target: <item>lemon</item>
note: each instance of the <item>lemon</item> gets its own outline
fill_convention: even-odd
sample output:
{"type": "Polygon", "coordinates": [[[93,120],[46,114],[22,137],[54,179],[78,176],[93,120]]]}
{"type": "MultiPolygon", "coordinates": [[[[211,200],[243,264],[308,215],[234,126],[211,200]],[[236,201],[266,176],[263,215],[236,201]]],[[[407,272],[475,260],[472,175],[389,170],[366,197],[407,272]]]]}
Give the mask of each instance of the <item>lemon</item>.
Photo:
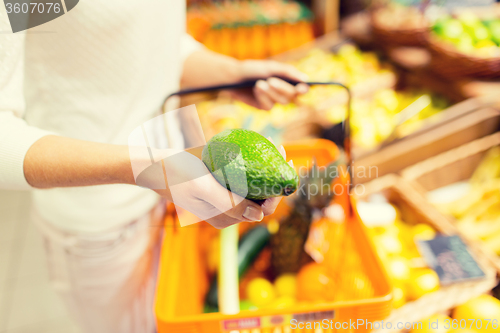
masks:
{"type": "MultiPolygon", "coordinates": [[[[500,301],[492,296],[488,295],[481,295],[459,306],[454,309],[452,317],[459,322],[463,319],[470,323],[467,319],[475,319],[474,325],[470,328],[479,333],[488,333],[499,332],[499,328],[494,328],[493,319],[497,319],[497,326],[500,319],[500,301]],[[488,325],[488,319],[490,320],[488,325]]],[[[466,327],[470,327],[469,323],[466,327]]]]}
{"type": "Polygon", "coordinates": [[[282,296],[275,299],[264,307],[264,308],[269,309],[281,309],[288,308],[296,304],[297,302],[295,298],[288,296],[282,296]]]}
{"type": "Polygon", "coordinates": [[[276,279],[274,283],[275,289],[276,291],[279,296],[287,296],[295,298],[296,294],[297,285],[296,280],[296,276],[293,274],[282,274],[276,279]]]}
{"type": "Polygon", "coordinates": [[[394,287],[393,290],[393,306],[394,308],[398,308],[402,306],[406,303],[406,297],[404,289],[403,289],[399,287],[394,287]]]}
{"type": "Polygon", "coordinates": [[[387,264],[387,269],[388,273],[392,279],[396,282],[404,282],[410,279],[411,274],[410,268],[407,259],[400,257],[391,258],[387,264]]]}
{"type": "Polygon", "coordinates": [[[435,229],[428,225],[423,223],[420,223],[412,227],[412,232],[415,238],[419,239],[420,240],[429,240],[435,238],[436,233],[435,229]]]}
{"type": "Polygon", "coordinates": [[[421,268],[412,272],[411,276],[407,284],[407,296],[409,300],[415,300],[428,293],[430,293],[439,289],[439,278],[436,272],[431,269],[427,268],[421,268]]]}
{"type": "Polygon", "coordinates": [[[451,318],[445,315],[441,314],[437,314],[432,316],[421,321],[421,325],[416,323],[415,323],[413,328],[409,330],[409,333],[446,333],[449,331],[445,327],[451,326],[451,318]]]}
{"type": "Polygon", "coordinates": [[[261,307],[272,302],[275,298],[275,291],[273,285],[267,280],[263,278],[256,278],[249,282],[246,291],[249,301],[257,307],[261,307]]]}
{"type": "Polygon", "coordinates": [[[386,253],[391,254],[400,254],[403,250],[403,245],[400,239],[396,236],[392,234],[385,233],[376,237],[376,242],[386,253]]]}

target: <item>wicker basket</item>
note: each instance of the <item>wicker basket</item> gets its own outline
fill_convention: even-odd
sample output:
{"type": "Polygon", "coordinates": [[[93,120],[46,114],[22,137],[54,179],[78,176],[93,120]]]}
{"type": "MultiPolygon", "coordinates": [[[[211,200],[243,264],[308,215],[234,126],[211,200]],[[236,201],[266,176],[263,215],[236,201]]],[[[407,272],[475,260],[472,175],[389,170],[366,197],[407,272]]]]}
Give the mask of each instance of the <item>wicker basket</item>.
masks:
{"type": "Polygon", "coordinates": [[[433,36],[429,36],[427,45],[432,54],[430,66],[432,71],[446,78],[453,79],[464,77],[491,79],[500,77],[500,57],[486,58],[474,57],[457,51],[453,46],[442,41],[433,36]]]}
{"type": "Polygon", "coordinates": [[[378,11],[372,11],[371,16],[371,22],[372,34],[375,42],[384,48],[388,47],[405,46],[426,46],[427,35],[430,28],[427,23],[422,22],[422,27],[418,28],[392,28],[380,23],[376,16],[378,11]]]}
{"type": "Polygon", "coordinates": [[[427,223],[443,234],[448,235],[459,234],[468,246],[471,253],[486,274],[484,279],[477,281],[462,282],[447,286],[443,286],[437,291],[427,294],[412,302],[407,303],[403,306],[393,311],[389,317],[384,320],[385,323],[392,322],[393,329],[384,328],[375,332],[400,332],[396,327],[396,323],[418,322],[436,313],[447,311],[468,300],[491,290],[497,284],[497,270],[483,250],[480,245],[463,237],[453,224],[426,201],[422,195],[409,183],[400,177],[390,174],[365,184],[365,192],[362,197],[375,193],[382,192],[390,202],[396,204],[400,209],[404,220],[427,223]]]}

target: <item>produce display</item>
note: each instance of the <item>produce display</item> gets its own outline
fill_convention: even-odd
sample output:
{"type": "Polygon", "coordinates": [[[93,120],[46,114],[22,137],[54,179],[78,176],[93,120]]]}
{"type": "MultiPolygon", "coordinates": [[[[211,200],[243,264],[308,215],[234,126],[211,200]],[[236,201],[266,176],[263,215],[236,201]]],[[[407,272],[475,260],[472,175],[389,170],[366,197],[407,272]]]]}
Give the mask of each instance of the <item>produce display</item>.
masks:
{"type": "Polygon", "coordinates": [[[482,295],[468,301],[445,314],[443,313],[434,315],[422,321],[422,323],[416,325],[409,330],[410,333],[460,333],[490,333],[497,332],[500,328],[500,300],[497,299],[490,295],[482,295]]]}
{"type": "MultiPolygon", "coordinates": [[[[178,269],[181,274],[162,286],[161,273],[158,290],[171,292],[162,302],[158,322],[168,323],[160,333],[178,330],[209,332],[321,332],[340,331],[320,328],[293,329],[289,323],[292,318],[304,323],[321,321],[326,318],[341,322],[372,316],[378,320],[409,320],[413,326],[402,329],[389,328],[388,333],[492,333],[500,331],[500,291],[498,262],[482,250],[488,248],[500,257],[500,146],[474,153],[466,162],[479,163],[470,179],[430,191],[407,179],[405,175],[418,174],[404,158],[431,157],[454,148],[452,141],[459,136],[462,143],[491,135],[496,125],[492,122],[479,129],[480,123],[474,123],[473,132],[466,121],[485,109],[484,100],[475,99],[450,108],[451,101],[435,92],[466,87],[474,73],[452,82],[436,69],[439,58],[447,64],[446,54],[475,63],[493,63],[500,55],[500,18],[496,10],[486,11],[442,9],[432,1],[398,1],[399,5],[389,5],[385,1],[364,16],[373,42],[364,44],[362,50],[350,41],[326,45],[325,40],[299,50],[300,58],[287,53],[285,60],[308,76],[310,82],[337,82],[346,85],[351,93],[350,144],[340,147],[325,139],[344,122],[348,111],[346,90],[339,86],[316,85],[287,105],[276,104],[270,111],[259,110],[234,99],[231,91],[221,92],[213,99],[195,103],[205,136],[210,139],[202,151],[202,160],[217,181],[230,191],[260,204],[269,198],[282,197],[276,211],[259,222],[240,223],[218,231],[202,221],[200,228],[166,228],[168,256],[179,256],[183,261],[170,258],[162,259],[163,277],[178,269]],[[367,153],[367,160],[400,175],[388,175],[363,184],[350,184],[349,157],[361,160],[357,152],[367,153]],[[408,55],[416,46],[429,57],[428,63],[412,67],[396,61],[391,52],[400,45],[408,55]],[[422,147],[412,147],[412,138],[421,139],[422,147]],[[366,187],[370,193],[359,194],[355,190],[366,187]],[[286,153],[280,144],[290,147],[286,153]],[[408,140],[397,140],[412,135],[408,140]]],[[[212,50],[241,59],[265,58],[299,46],[313,39],[310,2],[283,0],[239,0],[235,1],[193,1],[189,3],[187,25],[189,33],[212,50]]],[[[470,174],[471,168],[464,168],[461,160],[445,166],[457,168],[454,179],[463,179],[470,174]]],[[[421,182],[443,181],[426,172],[421,182]]],[[[446,95],[455,102],[464,96],[454,92],[446,95]]],[[[498,105],[488,103],[487,107],[493,114],[498,105]]]]}
{"type": "Polygon", "coordinates": [[[443,17],[438,19],[432,27],[433,34],[438,37],[442,41],[453,45],[455,49],[468,55],[485,58],[500,57],[500,18],[493,17],[488,19],[480,19],[474,13],[466,11],[456,17],[443,17]]]}
{"type": "Polygon", "coordinates": [[[398,207],[386,201],[385,197],[377,194],[377,200],[359,203],[358,208],[361,218],[370,230],[379,254],[394,285],[393,295],[395,308],[399,308],[409,301],[414,301],[426,294],[438,290],[440,285],[439,278],[435,271],[426,265],[417,248],[416,241],[433,239],[437,233],[433,227],[425,223],[410,224],[404,221],[400,215],[398,207]]]}
{"type": "Polygon", "coordinates": [[[416,7],[409,7],[398,5],[390,5],[379,9],[373,14],[372,19],[377,26],[390,30],[413,30],[426,28],[428,27],[428,23],[420,9],[416,7]]]}
{"type": "MultiPolygon", "coordinates": [[[[398,91],[390,87],[384,87],[385,80],[381,77],[394,74],[389,66],[380,62],[375,53],[361,51],[351,44],[347,44],[340,47],[337,53],[330,53],[317,49],[310,52],[308,56],[292,64],[309,76],[309,80],[322,82],[333,81],[343,82],[354,91],[365,91],[364,95],[352,99],[352,127],[354,144],[362,148],[373,148],[390,137],[402,137],[416,130],[422,125],[422,121],[446,108],[449,104],[448,100],[431,92],[414,90],[398,91]],[[413,116],[406,119],[404,114],[409,111],[413,116]],[[373,92],[366,92],[368,86],[373,92]]],[[[313,86],[307,94],[299,97],[296,104],[281,105],[277,104],[269,111],[260,110],[223,96],[215,100],[202,102],[197,105],[203,127],[210,135],[224,130],[239,127],[256,131],[266,136],[270,136],[278,143],[283,141],[289,131],[293,131],[295,140],[302,136],[318,136],[317,126],[327,127],[342,121],[346,114],[346,101],[343,89],[335,86],[313,86]],[[301,131],[300,127],[311,123],[310,118],[314,118],[317,125],[314,134],[306,129],[301,131]]]]}
{"type": "Polygon", "coordinates": [[[482,243],[500,256],[500,147],[497,146],[489,150],[468,181],[452,184],[429,193],[428,198],[439,209],[444,213],[452,216],[456,218],[458,227],[467,235],[483,242],[482,243]]]}
{"type": "Polygon", "coordinates": [[[312,17],[311,11],[299,2],[278,0],[264,1],[242,1],[206,2],[189,6],[187,16],[187,30],[194,38],[201,42],[208,48],[217,52],[235,57],[239,59],[259,59],[274,55],[297,47],[313,40],[312,17]]]}

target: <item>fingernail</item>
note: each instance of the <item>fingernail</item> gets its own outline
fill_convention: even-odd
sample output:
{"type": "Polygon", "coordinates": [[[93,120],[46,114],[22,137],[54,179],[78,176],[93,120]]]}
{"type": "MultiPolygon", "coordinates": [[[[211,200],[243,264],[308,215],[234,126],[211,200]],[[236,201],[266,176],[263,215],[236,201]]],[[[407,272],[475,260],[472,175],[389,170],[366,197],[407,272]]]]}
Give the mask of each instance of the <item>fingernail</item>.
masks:
{"type": "Polygon", "coordinates": [[[269,78],[267,81],[267,83],[271,86],[275,88],[280,88],[280,80],[276,78],[269,78]]]}
{"type": "Polygon", "coordinates": [[[308,93],[306,92],[310,89],[309,88],[308,86],[303,84],[299,84],[296,89],[297,89],[297,92],[301,94],[308,93]]]}
{"type": "Polygon", "coordinates": [[[268,91],[269,89],[269,85],[265,81],[259,80],[256,85],[259,88],[264,91],[268,91]]]}
{"type": "Polygon", "coordinates": [[[294,166],[293,161],[291,160],[287,163],[293,168],[294,166]]]}
{"type": "Polygon", "coordinates": [[[285,160],[286,160],[286,153],[285,149],[283,145],[281,145],[279,151],[285,160]]]}
{"type": "Polygon", "coordinates": [[[262,211],[252,206],[248,206],[243,214],[243,217],[249,220],[254,221],[260,221],[263,219],[264,215],[262,211]]]}

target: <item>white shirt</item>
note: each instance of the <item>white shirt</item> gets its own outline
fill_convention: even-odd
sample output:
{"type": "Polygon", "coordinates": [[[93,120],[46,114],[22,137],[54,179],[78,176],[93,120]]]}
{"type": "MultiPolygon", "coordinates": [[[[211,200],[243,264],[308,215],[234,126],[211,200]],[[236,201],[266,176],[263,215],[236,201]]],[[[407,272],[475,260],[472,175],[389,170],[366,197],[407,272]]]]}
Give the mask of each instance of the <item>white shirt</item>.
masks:
{"type": "MultiPolygon", "coordinates": [[[[27,31],[12,34],[4,5],[0,7],[0,189],[31,189],[24,176],[23,161],[28,148],[42,136],[52,133],[73,138],[103,143],[126,144],[128,136],[134,128],[157,115],[166,96],[179,88],[182,62],[189,54],[201,46],[185,34],[185,1],[173,0],[85,0],[61,17],[27,31]]],[[[34,204],[41,217],[63,229],[84,232],[97,232],[115,227],[139,217],[152,208],[158,201],[157,195],[150,190],[128,185],[103,185],[94,187],[61,188],[46,190],[33,190],[34,204]]]]}

